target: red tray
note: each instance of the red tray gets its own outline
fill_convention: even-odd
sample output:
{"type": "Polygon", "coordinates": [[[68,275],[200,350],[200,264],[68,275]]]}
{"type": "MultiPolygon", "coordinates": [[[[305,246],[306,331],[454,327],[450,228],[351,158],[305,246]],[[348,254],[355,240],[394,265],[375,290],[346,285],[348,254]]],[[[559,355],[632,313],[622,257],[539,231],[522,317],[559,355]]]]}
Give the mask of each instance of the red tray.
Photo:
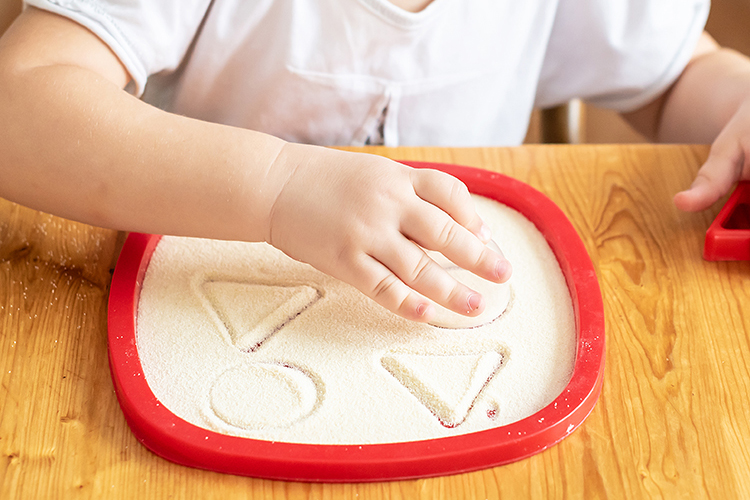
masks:
{"type": "Polygon", "coordinates": [[[160,236],[132,233],[127,238],[113,276],[109,302],[109,361],[116,393],[126,419],[135,437],[154,453],[179,464],[226,473],[282,480],[345,482],[393,480],[453,474],[502,465],[533,455],[559,442],[580,425],[593,409],[601,391],[604,360],[604,320],[602,299],[594,268],[583,244],[569,220],[553,202],[530,186],[501,174],[473,168],[442,164],[406,162],[411,166],[441,169],[461,179],[473,193],[497,200],[522,213],[544,234],[560,264],[572,298],[577,327],[577,349],[572,377],[565,389],[553,402],[533,415],[508,425],[458,436],[411,442],[358,445],[316,445],[275,442],[225,435],[198,427],[176,416],[157,400],[144,378],[136,344],[136,320],[139,295],[143,278],[160,236]]]}
{"type": "Polygon", "coordinates": [[[750,182],[741,180],[707,231],[704,248],[704,259],[712,261],[743,260],[750,260],[750,182]]]}

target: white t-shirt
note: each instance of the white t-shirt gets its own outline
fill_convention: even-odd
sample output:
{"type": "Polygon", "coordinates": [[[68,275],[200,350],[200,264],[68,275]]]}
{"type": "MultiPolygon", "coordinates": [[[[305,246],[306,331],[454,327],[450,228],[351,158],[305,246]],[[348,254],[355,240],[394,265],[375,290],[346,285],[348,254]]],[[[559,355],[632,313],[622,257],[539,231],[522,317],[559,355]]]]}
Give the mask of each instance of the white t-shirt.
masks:
{"type": "Polygon", "coordinates": [[[192,117],[266,132],[290,141],[327,145],[355,145],[384,142],[388,146],[407,145],[483,146],[519,144],[523,140],[533,106],[551,106],[578,97],[601,106],[628,111],[648,102],[674,81],[689,60],[707,17],[710,0],[435,0],[420,13],[405,12],[385,0],[25,0],[29,4],[64,15],[86,26],[112,48],[133,77],[133,92],[159,107],[192,117]]]}

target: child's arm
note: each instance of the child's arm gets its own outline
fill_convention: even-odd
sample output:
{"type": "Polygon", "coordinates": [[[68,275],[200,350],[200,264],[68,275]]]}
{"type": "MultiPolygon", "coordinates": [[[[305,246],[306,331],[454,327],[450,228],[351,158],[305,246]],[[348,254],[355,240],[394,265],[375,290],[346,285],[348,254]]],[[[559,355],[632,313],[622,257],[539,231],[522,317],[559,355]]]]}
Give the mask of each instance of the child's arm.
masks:
{"type": "Polygon", "coordinates": [[[265,134],[195,120],[160,111],[122,91],[130,77],[106,45],[88,31],[65,18],[28,8],[0,41],[0,196],[34,208],[91,224],[124,230],[251,241],[268,241],[291,256],[350,283],[388,309],[410,319],[429,320],[433,310],[425,296],[457,312],[477,314],[484,308],[479,296],[458,283],[422,253],[415,243],[440,251],[461,266],[495,282],[507,279],[511,271],[506,260],[483,245],[489,237],[463,184],[440,172],[412,169],[380,157],[291,144],[265,134]]]}
{"type": "Polygon", "coordinates": [[[732,50],[720,48],[709,35],[704,34],[691,61],[675,84],[661,97],[647,106],[624,116],[639,130],[651,138],[664,142],[712,143],[709,157],[698,173],[691,187],[675,195],[674,202],[679,209],[690,211],[695,211],[707,208],[730,190],[735,182],[741,179],[750,179],[750,59],[732,50]]]}

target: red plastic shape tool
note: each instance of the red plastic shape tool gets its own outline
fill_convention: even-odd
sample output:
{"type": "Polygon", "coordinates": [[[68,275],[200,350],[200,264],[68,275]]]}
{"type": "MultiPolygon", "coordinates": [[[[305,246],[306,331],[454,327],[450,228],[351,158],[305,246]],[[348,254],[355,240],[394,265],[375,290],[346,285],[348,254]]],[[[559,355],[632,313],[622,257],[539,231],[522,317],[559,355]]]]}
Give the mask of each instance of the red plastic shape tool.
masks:
{"type": "Polygon", "coordinates": [[[604,360],[604,320],[602,299],[594,268],[583,244],[568,219],[552,201],[526,184],[503,175],[473,168],[442,164],[411,162],[413,167],[441,169],[461,179],[473,193],[497,200],[524,214],[545,236],[561,265],[573,303],[577,330],[577,349],[572,377],[565,389],[553,402],[533,415],[508,425],[458,436],[419,441],[383,444],[319,445],[275,442],[225,435],[198,427],[178,417],[157,400],[143,375],[136,342],[137,312],[140,289],[152,254],[160,240],[159,236],[134,233],[127,238],[113,276],[109,305],[109,360],[116,393],[125,417],[136,438],[154,453],[179,464],[226,473],[282,480],[344,482],[395,480],[460,473],[506,464],[536,454],[562,440],[581,424],[593,409],[601,391],[604,360]]]}
{"type": "Polygon", "coordinates": [[[704,259],[711,261],[746,260],[750,260],[750,182],[741,180],[707,231],[704,248],[704,259]]]}

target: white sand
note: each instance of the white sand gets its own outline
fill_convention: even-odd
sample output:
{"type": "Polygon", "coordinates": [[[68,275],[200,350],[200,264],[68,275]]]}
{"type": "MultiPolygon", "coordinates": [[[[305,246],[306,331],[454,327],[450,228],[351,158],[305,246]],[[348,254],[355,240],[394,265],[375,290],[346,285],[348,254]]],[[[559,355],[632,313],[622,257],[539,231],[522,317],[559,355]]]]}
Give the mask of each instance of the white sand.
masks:
{"type": "Polygon", "coordinates": [[[510,303],[504,313],[491,323],[472,329],[448,329],[412,323],[390,314],[351,287],[291,259],[267,245],[165,237],[157,247],[144,279],[138,313],[137,344],[146,379],[157,398],[176,415],[198,426],[229,434],[273,441],[326,444],[361,444],[419,440],[469,433],[511,423],[528,416],[550,403],[565,387],[573,370],[576,332],[572,304],[561,270],[543,236],[520,214],[492,200],[476,197],[477,209],[491,227],[495,239],[514,267],[510,303]]]}

